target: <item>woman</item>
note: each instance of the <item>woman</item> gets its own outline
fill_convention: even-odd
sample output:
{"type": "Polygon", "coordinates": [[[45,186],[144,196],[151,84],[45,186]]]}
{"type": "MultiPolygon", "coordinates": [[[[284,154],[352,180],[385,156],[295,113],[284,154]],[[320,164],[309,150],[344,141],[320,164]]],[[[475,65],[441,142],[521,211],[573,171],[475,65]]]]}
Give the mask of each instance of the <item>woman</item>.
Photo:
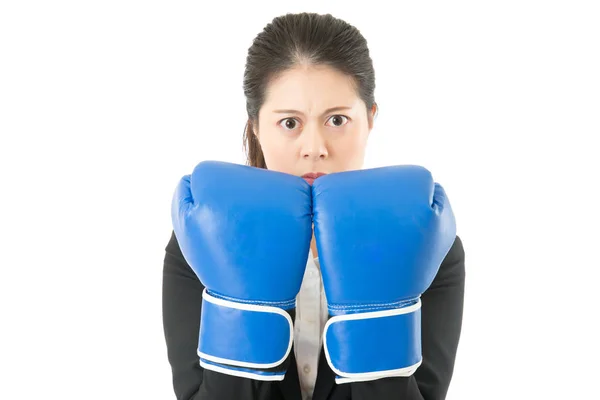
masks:
{"type": "MultiPolygon", "coordinates": [[[[444,399],[451,380],[461,328],[464,290],[464,253],[460,239],[455,236],[431,284],[421,296],[422,361],[404,376],[390,376],[340,383],[338,374],[333,372],[329,353],[325,354],[322,335],[330,315],[317,251],[326,247],[326,243],[316,243],[309,221],[298,228],[300,243],[307,237],[308,263],[304,258],[295,308],[287,311],[294,321],[293,346],[284,364],[249,374],[249,368],[235,368],[214,362],[214,358],[198,359],[200,316],[204,322],[208,303],[203,303],[204,279],[200,280],[190,266],[174,233],[166,248],[163,282],[163,320],[169,360],[172,368],[174,389],[178,399],[298,399],[444,399]],[[308,222],[309,237],[303,235],[308,222]]],[[[366,41],[357,29],[331,15],[289,14],[276,18],[257,36],[249,50],[244,78],[244,90],[247,100],[248,121],[244,134],[249,166],[302,177],[307,183],[317,185],[319,175],[362,169],[367,141],[377,109],[374,97],[375,80],[373,67],[366,41]]],[[[307,189],[298,182],[285,181],[292,189],[283,188],[276,195],[285,199],[307,189]]],[[[244,185],[247,179],[240,178],[236,185],[244,185]]],[[[290,251],[288,241],[275,247],[285,246],[290,251]]],[[[233,348],[236,343],[228,343],[224,347],[233,348]]]]}

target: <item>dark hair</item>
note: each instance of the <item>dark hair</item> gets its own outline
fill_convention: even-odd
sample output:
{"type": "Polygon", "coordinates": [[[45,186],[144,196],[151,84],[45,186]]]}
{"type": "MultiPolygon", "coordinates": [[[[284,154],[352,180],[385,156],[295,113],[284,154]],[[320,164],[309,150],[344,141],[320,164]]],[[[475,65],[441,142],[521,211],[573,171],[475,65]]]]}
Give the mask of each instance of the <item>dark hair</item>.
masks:
{"type": "Polygon", "coordinates": [[[248,119],[244,132],[244,147],[247,158],[247,164],[255,167],[266,168],[265,160],[258,139],[254,133],[254,129],[258,129],[258,113],[264,102],[267,85],[276,76],[301,62],[307,62],[314,65],[328,65],[354,78],[359,95],[369,110],[374,106],[375,75],[366,40],[357,28],[340,19],[334,17],[330,14],[305,13],[293,14],[288,14],[274,18],[254,40],[248,51],[243,83],[248,119]]]}

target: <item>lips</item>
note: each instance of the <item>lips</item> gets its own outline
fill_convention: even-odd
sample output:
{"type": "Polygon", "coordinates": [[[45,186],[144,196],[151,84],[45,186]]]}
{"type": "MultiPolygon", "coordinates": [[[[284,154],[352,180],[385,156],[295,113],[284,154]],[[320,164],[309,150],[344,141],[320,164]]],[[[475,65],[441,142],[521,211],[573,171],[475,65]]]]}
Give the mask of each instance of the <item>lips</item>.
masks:
{"type": "Polygon", "coordinates": [[[312,173],[307,173],[301,176],[304,180],[311,185],[313,184],[314,180],[321,176],[326,175],[325,173],[319,172],[310,172],[312,173]]]}
{"type": "Polygon", "coordinates": [[[313,173],[315,172],[310,172],[312,173],[307,173],[302,176],[302,178],[307,179],[316,179],[321,176],[326,175],[325,173],[319,172],[313,173]]]}

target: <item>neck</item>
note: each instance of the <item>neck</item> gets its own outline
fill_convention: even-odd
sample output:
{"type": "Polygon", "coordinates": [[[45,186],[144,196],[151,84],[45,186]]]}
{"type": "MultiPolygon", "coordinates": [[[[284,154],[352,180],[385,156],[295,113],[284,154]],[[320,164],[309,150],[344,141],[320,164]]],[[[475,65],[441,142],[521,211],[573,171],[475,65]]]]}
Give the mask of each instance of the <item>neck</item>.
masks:
{"type": "Polygon", "coordinates": [[[316,240],[314,234],[311,240],[311,248],[313,255],[314,258],[317,258],[318,256],[317,248],[316,244],[316,240]]]}

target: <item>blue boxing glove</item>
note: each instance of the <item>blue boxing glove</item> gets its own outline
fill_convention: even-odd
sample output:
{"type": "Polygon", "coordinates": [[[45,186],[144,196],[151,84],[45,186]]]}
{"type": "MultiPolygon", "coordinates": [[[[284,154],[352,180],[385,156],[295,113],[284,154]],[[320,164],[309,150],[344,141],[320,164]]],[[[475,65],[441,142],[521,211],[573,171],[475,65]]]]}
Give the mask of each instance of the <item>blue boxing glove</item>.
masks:
{"type": "Polygon", "coordinates": [[[197,165],[191,176],[184,176],[177,187],[172,202],[172,220],[175,234],[184,257],[205,287],[203,297],[198,349],[200,363],[204,368],[230,375],[266,381],[283,380],[288,365],[293,339],[293,318],[296,298],[301,286],[312,236],[311,187],[302,178],[282,173],[246,166],[213,161],[205,161],[197,165]]]}
{"type": "Polygon", "coordinates": [[[431,284],[442,262],[455,240],[456,234],[455,218],[443,188],[433,181],[430,171],[418,166],[395,166],[337,173],[318,178],[313,185],[313,206],[315,234],[330,317],[323,332],[324,349],[328,363],[337,376],[336,383],[368,381],[388,377],[411,376],[422,362],[420,296],[431,284]]]}

